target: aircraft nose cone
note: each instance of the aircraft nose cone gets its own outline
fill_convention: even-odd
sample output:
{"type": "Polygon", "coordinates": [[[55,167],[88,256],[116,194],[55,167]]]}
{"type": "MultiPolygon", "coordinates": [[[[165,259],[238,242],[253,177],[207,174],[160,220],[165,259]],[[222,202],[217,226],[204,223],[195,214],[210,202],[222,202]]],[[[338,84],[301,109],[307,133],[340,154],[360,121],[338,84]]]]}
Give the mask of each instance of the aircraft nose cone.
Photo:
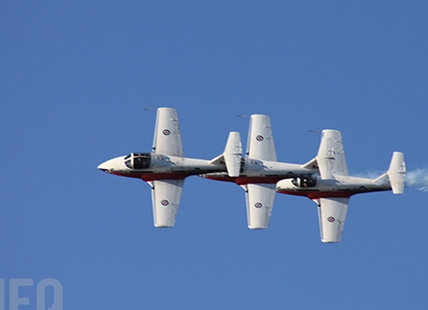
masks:
{"type": "Polygon", "coordinates": [[[119,171],[122,169],[123,161],[123,157],[118,157],[109,160],[102,163],[97,167],[98,169],[107,173],[112,173],[115,171],[119,171]]]}
{"type": "Polygon", "coordinates": [[[292,180],[287,179],[279,181],[276,185],[276,189],[279,190],[286,190],[292,188],[293,188],[291,181],[292,180]]]}
{"type": "Polygon", "coordinates": [[[98,165],[97,169],[98,169],[104,172],[109,173],[110,173],[110,170],[105,163],[101,163],[103,164],[98,165]]]}

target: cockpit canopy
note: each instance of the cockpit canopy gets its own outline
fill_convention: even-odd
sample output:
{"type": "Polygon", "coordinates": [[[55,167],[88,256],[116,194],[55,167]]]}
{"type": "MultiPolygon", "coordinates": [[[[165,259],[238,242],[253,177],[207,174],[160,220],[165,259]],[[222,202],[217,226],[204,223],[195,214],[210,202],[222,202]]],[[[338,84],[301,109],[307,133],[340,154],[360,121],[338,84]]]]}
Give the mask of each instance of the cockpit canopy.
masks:
{"type": "Polygon", "coordinates": [[[315,187],[317,182],[316,183],[316,179],[311,177],[303,177],[301,178],[295,178],[291,181],[293,185],[297,187],[306,188],[315,187]]]}
{"type": "Polygon", "coordinates": [[[143,169],[147,169],[150,167],[151,161],[151,154],[149,153],[131,153],[131,154],[127,156],[124,158],[126,167],[130,169],[138,170],[143,169]]]}

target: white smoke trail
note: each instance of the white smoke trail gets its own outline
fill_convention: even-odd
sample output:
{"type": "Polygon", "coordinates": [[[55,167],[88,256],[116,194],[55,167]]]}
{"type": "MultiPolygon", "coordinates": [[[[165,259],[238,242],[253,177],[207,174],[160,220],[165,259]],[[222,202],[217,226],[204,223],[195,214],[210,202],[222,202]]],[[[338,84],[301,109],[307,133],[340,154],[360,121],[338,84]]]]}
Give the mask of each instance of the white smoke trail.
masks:
{"type": "MultiPolygon", "coordinates": [[[[428,168],[424,169],[418,169],[411,171],[407,171],[406,176],[405,182],[407,187],[412,187],[424,192],[428,192],[428,168]]],[[[359,173],[355,174],[355,176],[360,177],[374,179],[378,177],[384,173],[386,171],[370,171],[372,172],[359,173]]]]}
{"type": "Polygon", "coordinates": [[[428,192],[428,169],[419,169],[412,171],[408,171],[406,174],[406,182],[408,186],[417,188],[419,190],[424,192],[428,192]]]}

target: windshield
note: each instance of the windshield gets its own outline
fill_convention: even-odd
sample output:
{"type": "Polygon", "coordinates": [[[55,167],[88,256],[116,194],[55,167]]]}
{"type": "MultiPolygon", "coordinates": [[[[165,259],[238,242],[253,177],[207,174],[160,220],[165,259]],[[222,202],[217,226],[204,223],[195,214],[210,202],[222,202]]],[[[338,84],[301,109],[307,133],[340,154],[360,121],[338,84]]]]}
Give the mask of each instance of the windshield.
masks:
{"type": "Polygon", "coordinates": [[[124,158],[125,162],[124,163],[127,168],[136,170],[147,169],[150,167],[151,161],[151,154],[149,153],[131,153],[131,154],[127,156],[124,158]]]}
{"type": "Polygon", "coordinates": [[[150,167],[151,159],[151,155],[149,154],[134,154],[134,160],[133,164],[134,169],[146,169],[150,167]]]}

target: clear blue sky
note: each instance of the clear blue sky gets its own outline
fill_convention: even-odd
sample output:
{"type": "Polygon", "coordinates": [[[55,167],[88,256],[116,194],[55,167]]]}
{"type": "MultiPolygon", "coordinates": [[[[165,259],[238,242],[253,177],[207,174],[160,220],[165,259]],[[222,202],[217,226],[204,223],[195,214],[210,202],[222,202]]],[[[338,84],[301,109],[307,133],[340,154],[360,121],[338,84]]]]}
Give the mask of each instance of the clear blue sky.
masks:
{"type": "MultiPolygon", "coordinates": [[[[48,277],[60,280],[64,291],[64,309],[424,309],[428,303],[428,194],[409,187],[402,196],[386,192],[352,197],[341,244],[321,244],[315,203],[307,199],[277,194],[269,230],[253,232],[246,227],[244,191],[236,185],[193,177],[187,178],[175,228],[155,229],[152,220],[150,188],[142,181],[111,176],[96,170],[97,165],[112,157],[151,150],[155,112],[143,110],[163,106],[177,108],[186,157],[210,159],[222,153],[229,130],[238,130],[246,141],[248,120],[235,115],[259,113],[270,115],[279,160],[301,164],[316,156],[320,135],[307,130],[330,128],[342,130],[350,173],[382,173],[387,169],[393,151],[404,151],[408,170],[428,169],[427,119],[428,115],[428,2],[422,1],[138,1],[122,3],[115,1],[3,1],[0,5],[1,182],[0,227],[0,279],[6,279],[6,303],[9,279],[32,278],[35,284],[48,277]]],[[[30,298],[30,305],[18,309],[35,309],[35,287],[20,288],[20,296],[30,298]]]]}

